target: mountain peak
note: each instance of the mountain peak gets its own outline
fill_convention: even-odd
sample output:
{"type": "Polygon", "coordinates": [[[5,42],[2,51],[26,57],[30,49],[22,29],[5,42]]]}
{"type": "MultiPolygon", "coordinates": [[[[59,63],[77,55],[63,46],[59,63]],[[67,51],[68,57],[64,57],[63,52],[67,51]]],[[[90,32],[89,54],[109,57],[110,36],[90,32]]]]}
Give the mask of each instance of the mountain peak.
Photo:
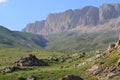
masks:
{"type": "MultiPolygon", "coordinates": [[[[119,3],[117,4],[105,4],[101,5],[98,9],[98,7],[90,6],[82,7],[84,8],[74,10],[70,9],[65,11],[65,12],[58,13],[52,14],[54,13],[47,15],[49,16],[45,19],[47,20],[42,21],[38,21],[36,24],[36,22],[31,24],[28,24],[25,29],[22,30],[25,32],[29,32],[33,33],[46,35],[50,34],[54,34],[63,32],[68,31],[76,30],[80,31],[78,30],[85,32],[84,30],[92,32],[93,32],[95,31],[90,31],[90,28],[98,27],[98,30],[103,30],[103,27],[99,27],[105,25],[106,23],[107,25],[109,21],[111,23],[110,21],[120,16],[120,5],[119,3]],[[85,29],[89,28],[88,29],[88,30],[85,29]]],[[[108,28],[107,26],[106,28],[108,28]]]]}

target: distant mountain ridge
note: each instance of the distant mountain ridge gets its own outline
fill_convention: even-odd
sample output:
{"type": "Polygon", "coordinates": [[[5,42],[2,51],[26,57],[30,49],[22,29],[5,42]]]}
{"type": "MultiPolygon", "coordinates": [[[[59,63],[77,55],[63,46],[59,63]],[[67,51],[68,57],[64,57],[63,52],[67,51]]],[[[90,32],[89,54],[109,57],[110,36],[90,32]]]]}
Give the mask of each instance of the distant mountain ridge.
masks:
{"type": "Polygon", "coordinates": [[[113,30],[118,29],[120,28],[120,18],[119,20],[120,12],[120,5],[119,3],[117,4],[103,4],[102,6],[98,7],[88,6],[80,9],[72,10],[71,9],[64,12],[52,14],[49,14],[47,18],[45,19],[47,20],[39,21],[34,22],[36,23],[31,23],[27,24],[27,26],[21,31],[26,32],[27,32],[39,34],[45,35],[58,33],[68,31],[72,31],[77,30],[83,32],[93,32],[101,30],[111,30],[112,27],[113,30]]]}
{"type": "Polygon", "coordinates": [[[23,48],[37,49],[41,49],[42,47],[47,46],[44,44],[48,41],[43,37],[44,36],[38,35],[27,33],[15,31],[12,31],[2,26],[0,26],[0,48],[12,47],[23,48]]]}

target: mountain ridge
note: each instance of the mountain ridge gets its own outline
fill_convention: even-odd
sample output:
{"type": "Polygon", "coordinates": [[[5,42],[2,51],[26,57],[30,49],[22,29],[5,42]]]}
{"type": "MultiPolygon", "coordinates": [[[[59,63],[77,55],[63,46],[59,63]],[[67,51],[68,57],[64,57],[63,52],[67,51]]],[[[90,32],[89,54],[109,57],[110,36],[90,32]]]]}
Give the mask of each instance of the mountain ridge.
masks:
{"type": "Polygon", "coordinates": [[[17,31],[12,31],[2,26],[0,26],[0,48],[7,47],[13,47],[24,48],[37,49],[41,49],[39,48],[43,49],[41,48],[44,47],[47,40],[43,37],[43,36],[30,33],[26,33],[17,31]]]}
{"type": "MultiPolygon", "coordinates": [[[[27,24],[25,28],[21,31],[26,32],[38,34],[46,35],[59,33],[67,31],[72,31],[77,30],[82,32],[86,32],[86,30],[84,30],[85,27],[88,31],[87,32],[93,32],[97,30],[97,29],[99,30],[103,30],[105,29],[101,26],[108,24],[109,23],[107,22],[112,23],[113,18],[114,19],[117,19],[120,15],[120,4],[118,3],[114,4],[104,4],[99,7],[89,6],[84,7],[80,9],[76,9],[74,10],[70,9],[65,11],[65,12],[56,13],[52,14],[54,13],[48,15],[46,19],[47,20],[39,21],[34,22],[36,23],[31,23],[27,24]],[[96,29],[92,31],[92,30],[90,31],[91,27],[92,28],[95,27],[96,29]]],[[[110,25],[105,28],[110,29],[112,26],[112,28],[115,26],[110,25]]],[[[119,21],[119,19],[117,20],[119,21]]],[[[120,22],[117,22],[119,23],[120,23],[120,22]]],[[[120,26],[119,24],[118,26],[120,26]]]]}

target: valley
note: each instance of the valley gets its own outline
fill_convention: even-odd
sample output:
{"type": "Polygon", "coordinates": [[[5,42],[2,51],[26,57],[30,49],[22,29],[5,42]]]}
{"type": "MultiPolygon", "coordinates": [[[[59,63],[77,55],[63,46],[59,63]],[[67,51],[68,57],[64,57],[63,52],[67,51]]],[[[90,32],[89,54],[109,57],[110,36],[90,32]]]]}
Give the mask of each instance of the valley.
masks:
{"type": "MultiPolygon", "coordinates": [[[[47,16],[43,19],[39,18],[41,19],[34,22],[32,21],[36,19],[37,13],[42,17],[42,15],[46,9],[41,10],[39,5],[33,5],[34,2],[32,2],[32,7],[31,9],[31,5],[26,7],[25,6],[25,10],[17,8],[23,7],[18,5],[14,8],[17,13],[16,9],[21,11],[24,13],[18,12],[20,15],[18,15],[11,17],[10,21],[5,21],[5,23],[13,24],[18,24],[17,29],[22,23],[28,22],[25,27],[21,30],[12,30],[5,28],[10,26],[3,26],[4,22],[0,24],[0,80],[120,80],[120,3],[107,3],[109,4],[104,3],[100,5],[93,5],[81,7],[77,9],[68,9],[62,12],[52,11],[56,13],[46,13],[47,16]],[[26,17],[23,15],[27,12],[26,17]],[[18,20],[16,20],[16,17],[19,17],[18,20]],[[23,19],[23,22],[19,20],[23,19]],[[39,14],[39,10],[41,14],[39,14]],[[21,15],[21,19],[19,16],[21,15]],[[36,10],[38,11],[33,11],[36,10]]],[[[50,10],[54,9],[59,9],[55,7],[50,10]]],[[[13,13],[9,13],[9,15],[13,15],[13,13]]],[[[0,1],[0,4],[3,4],[3,2],[0,1]]],[[[3,15],[5,14],[1,14],[0,17],[3,15]]],[[[8,7],[4,5],[3,7],[8,7]]],[[[37,4],[39,3],[34,3],[37,4]]]]}

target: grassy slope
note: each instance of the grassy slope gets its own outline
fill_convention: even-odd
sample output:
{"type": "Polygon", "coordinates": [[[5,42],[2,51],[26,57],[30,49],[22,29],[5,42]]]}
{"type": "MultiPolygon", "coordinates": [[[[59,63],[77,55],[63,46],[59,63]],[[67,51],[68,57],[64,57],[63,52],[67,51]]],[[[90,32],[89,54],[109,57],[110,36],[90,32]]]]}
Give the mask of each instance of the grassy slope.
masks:
{"type": "MultiPolygon", "coordinates": [[[[69,74],[72,74],[80,76],[86,80],[96,80],[98,79],[94,76],[87,75],[85,74],[87,69],[91,67],[93,63],[93,62],[90,63],[86,65],[79,67],[74,67],[74,64],[79,63],[87,59],[88,58],[92,57],[94,54],[94,52],[92,52],[88,54],[83,58],[77,61],[74,61],[70,63],[65,62],[63,63],[59,62],[55,63],[50,63],[50,66],[44,67],[34,67],[34,69],[29,71],[17,71],[12,73],[4,74],[0,74],[0,80],[19,80],[20,77],[24,77],[25,78],[30,75],[34,75],[37,76],[37,80],[58,80],[62,77],[69,74]],[[59,68],[62,66],[69,66],[69,68],[61,69],[59,68]]],[[[3,48],[1,49],[0,50],[0,69],[1,69],[8,66],[12,63],[17,60],[21,57],[23,56],[31,53],[36,55],[38,58],[43,59],[48,59],[48,57],[54,55],[58,56],[65,55],[64,53],[56,52],[50,52],[42,50],[33,50],[35,51],[23,49],[17,48],[3,48]]],[[[98,63],[102,61],[102,62],[104,61],[108,66],[115,65],[117,60],[118,60],[120,56],[119,52],[114,52],[113,54],[109,55],[108,55],[105,57],[104,58],[95,60],[95,63],[98,63]]],[[[120,78],[120,77],[115,77],[112,79],[109,80],[119,80],[120,78]]]]}
{"type": "Polygon", "coordinates": [[[0,47],[14,47],[29,48],[39,48],[39,50],[42,45],[44,48],[46,41],[47,40],[43,39],[45,38],[39,35],[32,34],[28,33],[24,33],[15,31],[11,31],[1,26],[0,27],[0,47]]]}
{"type": "MultiPolygon", "coordinates": [[[[84,76],[83,72],[86,68],[86,66],[85,66],[78,68],[74,68],[73,65],[74,64],[80,61],[75,61],[71,63],[59,63],[61,62],[55,63],[51,63],[50,66],[44,67],[34,67],[34,69],[29,71],[17,71],[12,73],[4,74],[0,74],[0,80],[18,80],[19,77],[25,77],[25,78],[30,75],[32,74],[36,76],[37,76],[38,80],[58,80],[63,76],[67,75],[68,74],[74,74],[79,76],[83,76],[86,78],[90,77],[88,78],[91,78],[87,80],[92,80],[90,79],[94,80],[93,77],[89,76],[84,76]],[[62,65],[69,66],[69,68],[64,69],[60,69],[60,68],[62,65]]],[[[51,52],[40,50],[34,51],[22,49],[16,48],[10,48],[6,49],[2,48],[4,49],[0,49],[0,69],[1,69],[8,66],[13,62],[19,59],[20,57],[31,53],[36,55],[39,58],[43,59],[47,59],[49,56],[53,55],[60,56],[65,54],[63,53],[55,52],[51,52]]]]}
{"type": "Polygon", "coordinates": [[[84,34],[82,35],[78,33],[80,32],[75,32],[65,33],[53,35],[46,37],[48,38],[48,42],[46,48],[47,49],[51,50],[55,50],[60,51],[73,53],[75,52],[79,52],[86,51],[84,52],[98,49],[103,49],[109,45],[107,44],[114,42],[117,38],[120,33],[120,31],[110,31],[108,32],[104,32],[88,34],[84,34]]]}

